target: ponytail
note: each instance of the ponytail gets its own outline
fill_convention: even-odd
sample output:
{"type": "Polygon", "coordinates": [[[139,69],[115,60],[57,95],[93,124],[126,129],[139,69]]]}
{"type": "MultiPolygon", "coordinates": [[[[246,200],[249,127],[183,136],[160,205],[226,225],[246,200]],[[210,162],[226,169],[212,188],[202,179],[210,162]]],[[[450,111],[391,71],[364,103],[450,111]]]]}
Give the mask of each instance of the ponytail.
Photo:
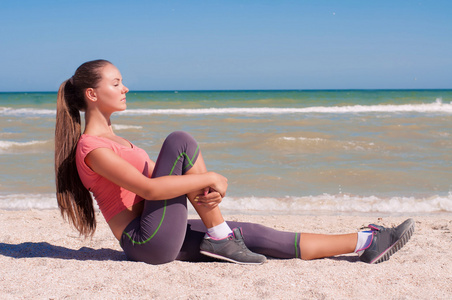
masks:
{"type": "Polygon", "coordinates": [[[67,80],[61,84],[58,92],[57,101],[57,109],[55,133],[55,165],[56,187],[56,195],[59,208],[63,217],[67,219],[80,233],[81,235],[90,236],[95,233],[96,223],[93,202],[91,195],[82,183],[77,170],[75,158],[77,143],[81,135],[81,118],[79,110],[69,107],[66,99],[75,95],[71,90],[74,86],[67,80]]]}
{"type": "Polygon", "coordinates": [[[79,176],[76,165],[76,150],[78,141],[81,135],[81,120],[80,111],[86,110],[86,104],[84,96],[84,91],[90,87],[95,87],[101,78],[100,68],[110,63],[102,59],[85,63],[79,67],[72,78],[62,83],[59,89],[57,99],[57,108],[55,134],[55,169],[56,195],[58,206],[63,217],[67,219],[80,233],[86,237],[94,235],[96,227],[96,222],[92,197],[90,193],[84,186],[79,176]]]}

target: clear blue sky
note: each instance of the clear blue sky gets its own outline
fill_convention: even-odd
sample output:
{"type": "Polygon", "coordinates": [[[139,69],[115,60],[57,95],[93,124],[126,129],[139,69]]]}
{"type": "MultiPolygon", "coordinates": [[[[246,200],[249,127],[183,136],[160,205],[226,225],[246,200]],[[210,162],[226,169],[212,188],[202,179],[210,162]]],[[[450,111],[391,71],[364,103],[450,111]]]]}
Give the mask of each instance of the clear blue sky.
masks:
{"type": "Polygon", "coordinates": [[[131,90],[201,90],[232,89],[365,89],[398,88],[407,89],[452,88],[452,0],[406,1],[393,0],[367,1],[359,0],[309,1],[261,0],[257,1],[211,0],[146,1],[48,0],[32,1],[3,1],[0,10],[0,91],[55,91],[61,82],[71,76],[79,65],[85,61],[100,58],[111,60],[121,71],[125,81],[131,90]]]}

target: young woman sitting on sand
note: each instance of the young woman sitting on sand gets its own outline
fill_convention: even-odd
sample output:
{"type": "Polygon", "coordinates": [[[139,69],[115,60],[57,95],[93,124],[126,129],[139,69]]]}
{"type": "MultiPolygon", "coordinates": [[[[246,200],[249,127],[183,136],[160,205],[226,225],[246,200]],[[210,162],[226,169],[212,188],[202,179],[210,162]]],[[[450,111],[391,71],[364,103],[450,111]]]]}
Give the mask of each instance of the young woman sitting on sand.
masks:
{"type": "Polygon", "coordinates": [[[113,113],[126,110],[126,94],[129,90],[123,83],[119,70],[109,62],[102,59],[83,63],[71,78],[61,84],[58,94],[55,139],[55,166],[57,199],[62,215],[68,219],[82,235],[89,236],[94,233],[96,225],[92,194],[109,226],[129,259],[154,264],[168,263],[174,260],[205,261],[207,256],[243,264],[260,264],[266,262],[266,257],[313,259],[357,252],[363,262],[378,263],[386,260],[406,243],[414,231],[414,221],[410,218],[394,229],[370,225],[370,231],[337,235],[327,235],[278,231],[258,224],[239,222],[225,222],[218,206],[227,191],[227,179],[221,175],[207,170],[197,142],[189,134],[182,132],[171,133],[164,142],[156,162],[151,161],[146,152],[113,132],[110,118],[113,113]],[[200,216],[201,220],[187,220],[187,197],[200,216]],[[85,113],[85,127],[82,135],[80,110],[85,113]]]}

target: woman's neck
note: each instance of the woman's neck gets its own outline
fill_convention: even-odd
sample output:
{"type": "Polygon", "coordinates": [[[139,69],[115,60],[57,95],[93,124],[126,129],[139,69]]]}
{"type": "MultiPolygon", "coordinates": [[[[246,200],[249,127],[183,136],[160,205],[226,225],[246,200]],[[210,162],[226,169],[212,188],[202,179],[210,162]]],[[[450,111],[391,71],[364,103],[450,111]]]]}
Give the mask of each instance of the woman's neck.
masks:
{"type": "Polygon", "coordinates": [[[100,136],[108,136],[115,135],[111,126],[110,116],[106,116],[102,114],[98,111],[89,111],[89,110],[85,112],[85,126],[84,133],[86,134],[100,136]]]}

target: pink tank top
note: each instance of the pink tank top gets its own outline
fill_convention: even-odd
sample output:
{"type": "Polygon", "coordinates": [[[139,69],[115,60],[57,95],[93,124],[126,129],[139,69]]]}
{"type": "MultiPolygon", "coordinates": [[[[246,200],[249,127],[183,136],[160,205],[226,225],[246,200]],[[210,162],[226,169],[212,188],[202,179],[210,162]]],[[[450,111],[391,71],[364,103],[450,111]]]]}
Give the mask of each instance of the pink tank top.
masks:
{"type": "Polygon", "coordinates": [[[112,150],[118,155],[127,161],[131,164],[146,176],[148,176],[149,157],[143,149],[137,147],[130,142],[131,148],[115,142],[106,138],[83,134],[79,140],[76,152],[76,162],[78,173],[84,186],[92,193],[103,215],[107,222],[114,216],[124,210],[143,200],[141,197],[117,185],[96,173],[85,163],[86,156],[92,151],[99,148],[107,148],[112,150]]]}

